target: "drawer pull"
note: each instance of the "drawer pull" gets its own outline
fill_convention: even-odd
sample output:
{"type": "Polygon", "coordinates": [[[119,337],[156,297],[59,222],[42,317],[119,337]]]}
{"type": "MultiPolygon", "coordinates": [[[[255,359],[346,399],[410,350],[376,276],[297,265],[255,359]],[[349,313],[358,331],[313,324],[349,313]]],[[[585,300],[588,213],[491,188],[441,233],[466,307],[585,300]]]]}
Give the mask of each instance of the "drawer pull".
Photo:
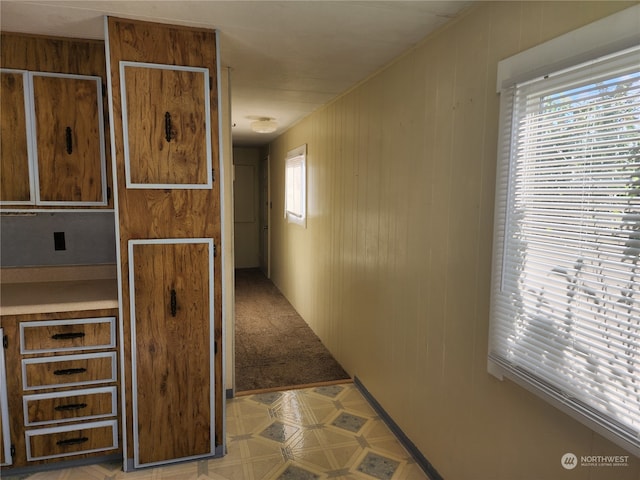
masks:
{"type": "Polygon", "coordinates": [[[87,407],[87,403],[76,403],[78,404],[74,404],[60,405],[53,408],[57,411],[69,411],[82,409],[87,407]]]}
{"type": "Polygon", "coordinates": [[[69,446],[81,444],[86,442],[89,440],[88,437],[77,437],[79,438],[74,438],[57,441],[56,444],[59,446],[69,446]]]}
{"type": "Polygon", "coordinates": [[[82,373],[86,372],[88,370],[85,368],[68,368],[70,369],[65,369],[57,370],[53,371],[54,375],[70,375],[82,373]]]}
{"type": "Polygon", "coordinates": [[[85,333],[83,332],[71,332],[69,333],[60,333],[52,335],[51,338],[55,340],[65,340],[70,339],[81,338],[85,337],[85,333]]]}

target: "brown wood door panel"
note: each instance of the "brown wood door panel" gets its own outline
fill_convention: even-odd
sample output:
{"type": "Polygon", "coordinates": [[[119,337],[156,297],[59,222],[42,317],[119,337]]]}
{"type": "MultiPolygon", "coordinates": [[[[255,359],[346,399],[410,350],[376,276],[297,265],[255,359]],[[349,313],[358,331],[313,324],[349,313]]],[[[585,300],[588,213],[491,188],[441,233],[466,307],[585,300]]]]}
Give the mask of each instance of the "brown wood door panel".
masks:
{"type": "Polygon", "coordinates": [[[205,185],[208,181],[208,169],[206,141],[207,123],[205,91],[205,76],[202,72],[141,67],[128,65],[124,69],[125,74],[127,122],[128,130],[129,170],[130,179],[133,184],[194,184],[205,185]]]}
{"type": "Polygon", "coordinates": [[[211,408],[211,378],[214,354],[211,350],[211,309],[209,268],[211,260],[208,243],[180,243],[176,244],[133,244],[132,268],[135,291],[135,364],[137,383],[134,387],[137,395],[138,465],[213,453],[211,426],[214,420],[211,408]],[[175,310],[172,314],[172,290],[176,291],[174,300],[175,310]],[[158,444],[158,438],[167,440],[158,444]]]}
{"type": "Polygon", "coordinates": [[[104,318],[102,322],[83,322],[71,321],[72,323],[56,325],[52,323],[31,324],[27,322],[22,324],[22,349],[24,353],[43,350],[55,350],[59,351],[67,349],[113,348],[115,343],[113,323],[115,319],[104,318]]]}
{"type": "Polygon", "coordinates": [[[116,429],[116,421],[111,422],[95,423],[84,424],[73,430],[58,432],[53,432],[43,429],[28,437],[29,444],[32,459],[55,456],[68,456],[94,450],[107,450],[117,448],[117,442],[114,442],[114,432],[116,429]]]}
{"type": "Polygon", "coordinates": [[[0,201],[30,202],[30,192],[29,160],[28,155],[24,81],[23,74],[15,72],[8,72],[2,71],[0,75],[0,136],[1,140],[0,153],[0,201]]]}
{"type": "Polygon", "coordinates": [[[49,202],[54,201],[103,202],[102,177],[101,123],[99,114],[97,81],[90,79],[37,75],[33,75],[34,107],[40,201],[49,202]],[[70,150],[68,146],[68,135],[70,140],[70,150]]]}

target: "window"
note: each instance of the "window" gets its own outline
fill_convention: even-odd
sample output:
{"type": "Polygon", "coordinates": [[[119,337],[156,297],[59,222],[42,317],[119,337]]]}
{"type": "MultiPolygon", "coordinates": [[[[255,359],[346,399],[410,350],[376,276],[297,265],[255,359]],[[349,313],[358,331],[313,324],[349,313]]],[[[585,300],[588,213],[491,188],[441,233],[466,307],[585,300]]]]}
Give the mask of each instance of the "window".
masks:
{"type": "Polygon", "coordinates": [[[287,155],[285,163],[285,209],[284,216],[290,222],[306,226],[306,144],[290,151],[287,155]]]}
{"type": "Polygon", "coordinates": [[[497,184],[496,223],[489,354],[490,372],[506,376],[537,393],[633,453],[640,454],[640,47],[636,47],[583,64],[511,86],[501,91],[501,154],[497,184]]]}

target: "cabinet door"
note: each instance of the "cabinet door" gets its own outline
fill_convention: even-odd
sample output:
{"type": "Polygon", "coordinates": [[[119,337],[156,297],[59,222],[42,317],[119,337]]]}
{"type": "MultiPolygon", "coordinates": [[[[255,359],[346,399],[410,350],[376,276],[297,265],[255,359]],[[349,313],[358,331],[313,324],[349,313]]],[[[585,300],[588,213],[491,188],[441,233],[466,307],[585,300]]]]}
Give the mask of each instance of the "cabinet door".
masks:
{"type": "MultiPolygon", "coordinates": [[[[4,353],[4,349],[0,347],[0,441],[0,465],[4,466],[12,464],[11,447],[11,442],[9,428],[8,403],[6,381],[6,371],[4,353]]],[[[4,338],[4,333],[2,328],[0,328],[0,338],[4,338]]]]}
{"type": "Polygon", "coordinates": [[[101,79],[96,77],[50,74],[37,73],[32,75],[34,114],[33,122],[35,153],[37,159],[36,182],[38,186],[36,193],[36,201],[41,204],[60,205],[106,205],[106,173],[102,106],[101,79]]]}
{"type": "Polygon", "coordinates": [[[209,93],[209,73],[207,68],[194,68],[168,65],[140,64],[132,62],[121,62],[123,125],[124,136],[126,180],[128,188],[211,188],[212,177],[209,93]]]}
{"type": "Polygon", "coordinates": [[[27,91],[28,79],[27,72],[8,70],[1,70],[0,75],[0,133],[2,140],[2,146],[0,150],[0,202],[8,204],[32,204],[32,175],[30,169],[30,162],[28,138],[27,104],[28,98],[27,91]]]}
{"type": "Polygon", "coordinates": [[[211,455],[215,452],[214,437],[214,410],[213,243],[211,239],[165,239],[161,240],[129,240],[129,278],[130,286],[133,371],[133,396],[134,462],[136,467],[211,455]]]}

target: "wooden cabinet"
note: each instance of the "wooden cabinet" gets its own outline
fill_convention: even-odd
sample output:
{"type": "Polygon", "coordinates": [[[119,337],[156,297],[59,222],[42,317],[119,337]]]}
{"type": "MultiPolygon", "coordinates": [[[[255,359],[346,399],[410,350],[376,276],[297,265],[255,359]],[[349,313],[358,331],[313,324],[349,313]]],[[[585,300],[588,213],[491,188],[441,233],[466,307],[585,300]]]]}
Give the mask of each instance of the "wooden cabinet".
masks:
{"type": "Polygon", "coordinates": [[[121,62],[123,127],[125,146],[124,156],[127,187],[132,188],[211,188],[212,178],[209,91],[209,69],[133,62],[121,62]],[[140,91],[149,92],[149,95],[139,95],[140,91]]]}
{"type": "Polygon", "coordinates": [[[102,83],[100,77],[41,73],[32,73],[34,155],[37,160],[36,177],[36,203],[43,205],[106,205],[106,165],[104,141],[104,130],[102,106],[102,83]]]}
{"type": "Polygon", "coordinates": [[[213,295],[213,243],[211,239],[130,240],[130,279],[132,293],[131,322],[136,341],[133,347],[133,400],[137,408],[134,412],[134,446],[138,465],[145,465],[177,459],[214,454],[213,437],[213,397],[214,373],[212,361],[215,348],[213,321],[214,304],[213,295]],[[159,438],[166,439],[160,444],[154,440],[159,438]]]}
{"type": "Polygon", "coordinates": [[[2,205],[67,206],[106,206],[108,202],[103,110],[102,78],[93,76],[2,70],[2,109],[1,113],[2,137],[11,141],[5,141],[0,152],[0,164],[2,168],[2,205]]]}
{"type": "Polygon", "coordinates": [[[118,399],[118,356],[116,336],[116,310],[54,314],[3,316],[2,320],[7,346],[6,351],[10,374],[3,383],[7,387],[10,431],[10,443],[13,447],[13,467],[26,467],[50,462],[100,456],[116,455],[120,452],[118,399]]]}
{"type": "MultiPolygon", "coordinates": [[[[7,466],[12,464],[11,443],[11,437],[9,429],[9,412],[7,392],[7,380],[5,360],[4,349],[0,349],[0,440],[0,466],[7,466]]],[[[4,338],[4,330],[0,327],[0,338],[4,338]]]]}
{"type": "Polygon", "coordinates": [[[124,339],[126,426],[125,470],[192,459],[219,456],[224,453],[222,360],[221,262],[215,251],[220,239],[220,190],[213,174],[219,163],[216,40],[215,31],[111,18],[107,20],[111,94],[111,105],[114,139],[115,182],[117,190],[121,271],[129,273],[122,278],[122,309],[121,322],[124,339]]]}
{"type": "Polygon", "coordinates": [[[33,203],[32,188],[31,182],[33,178],[30,160],[30,123],[27,114],[30,110],[28,104],[28,73],[23,70],[0,70],[0,133],[2,140],[2,147],[0,151],[0,202],[10,202],[17,205],[28,205],[33,203]]]}

